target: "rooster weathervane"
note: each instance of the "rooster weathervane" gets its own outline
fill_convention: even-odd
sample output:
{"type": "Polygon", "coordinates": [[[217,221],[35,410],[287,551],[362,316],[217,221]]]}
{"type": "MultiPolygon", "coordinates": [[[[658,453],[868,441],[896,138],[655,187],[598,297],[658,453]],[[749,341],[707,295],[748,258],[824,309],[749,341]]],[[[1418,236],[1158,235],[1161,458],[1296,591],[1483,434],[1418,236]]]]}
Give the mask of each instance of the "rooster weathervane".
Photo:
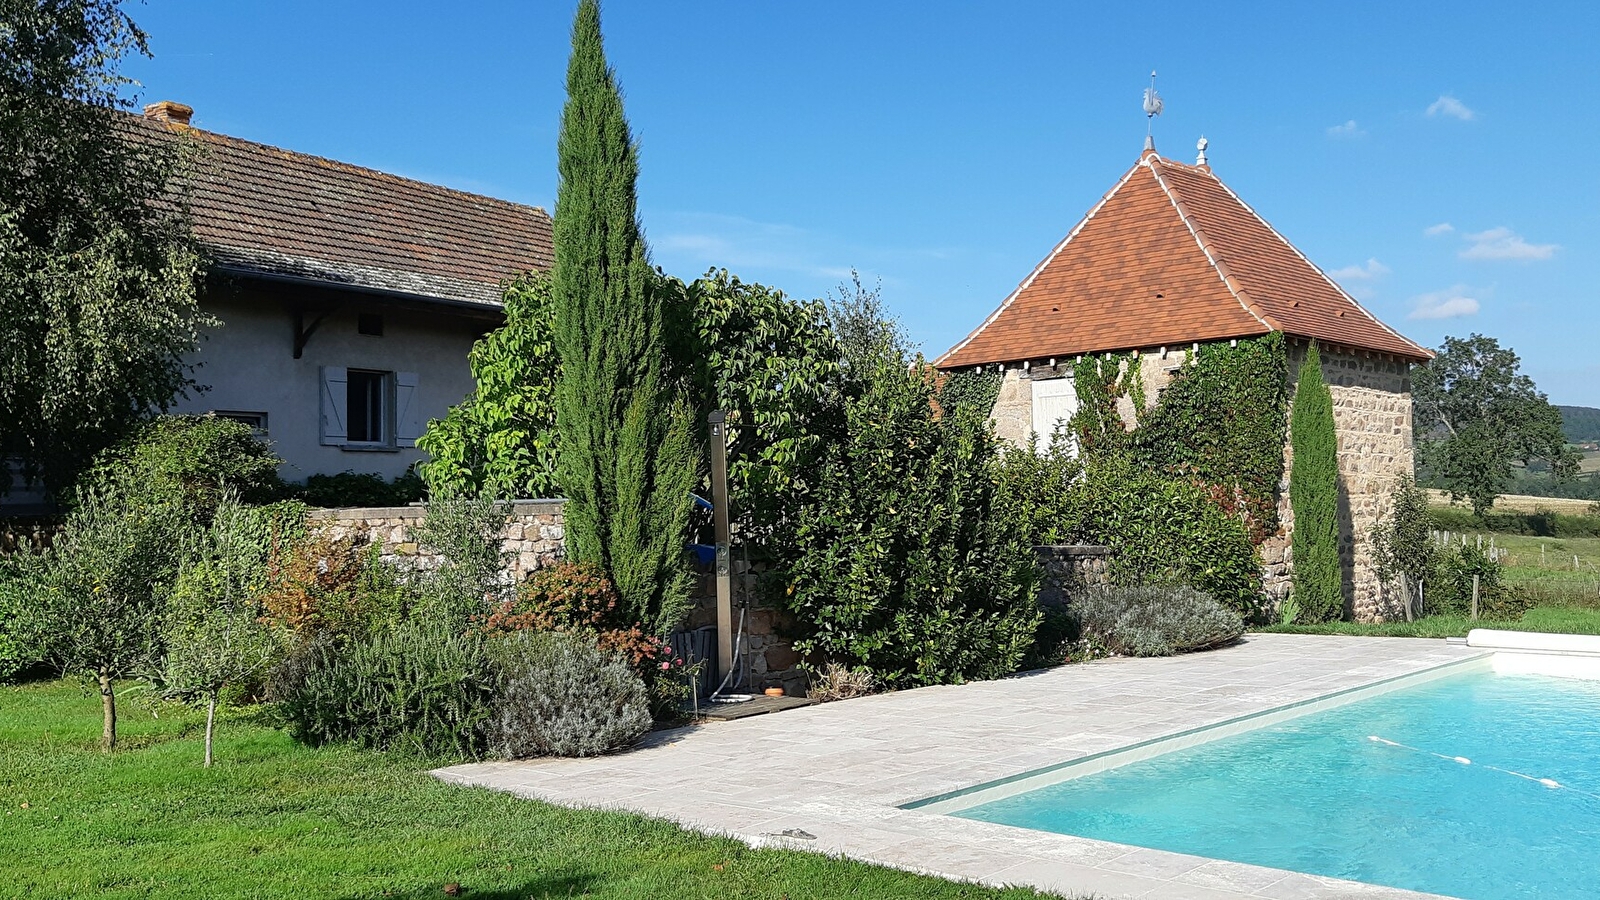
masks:
{"type": "Polygon", "coordinates": [[[1152,70],[1150,86],[1145,89],[1143,100],[1143,108],[1147,116],[1147,134],[1145,146],[1145,150],[1153,150],[1153,118],[1161,114],[1164,108],[1164,104],[1155,87],[1156,72],[1152,70]]]}

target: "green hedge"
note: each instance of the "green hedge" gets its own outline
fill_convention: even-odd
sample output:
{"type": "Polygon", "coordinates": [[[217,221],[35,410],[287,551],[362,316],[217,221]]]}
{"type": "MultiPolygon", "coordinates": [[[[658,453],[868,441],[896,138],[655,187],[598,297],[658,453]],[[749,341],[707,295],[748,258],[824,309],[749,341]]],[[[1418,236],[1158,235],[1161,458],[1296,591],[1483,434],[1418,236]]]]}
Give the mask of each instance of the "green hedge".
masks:
{"type": "Polygon", "coordinates": [[[1489,513],[1480,519],[1466,509],[1450,507],[1432,509],[1429,514],[1436,528],[1449,531],[1466,532],[1487,531],[1508,534],[1559,538],[1582,537],[1600,537],[1600,516],[1563,514],[1548,511],[1529,513],[1507,511],[1489,513]]]}

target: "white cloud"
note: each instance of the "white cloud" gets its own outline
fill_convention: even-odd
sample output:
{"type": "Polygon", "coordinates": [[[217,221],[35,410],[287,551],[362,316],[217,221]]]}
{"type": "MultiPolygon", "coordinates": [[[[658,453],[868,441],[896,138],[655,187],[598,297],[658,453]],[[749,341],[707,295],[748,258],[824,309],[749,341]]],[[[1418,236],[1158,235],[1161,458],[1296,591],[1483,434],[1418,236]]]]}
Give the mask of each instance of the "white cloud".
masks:
{"type": "Polygon", "coordinates": [[[1414,320],[1433,320],[1457,318],[1475,315],[1481,308],[1478,300],[1467,295],[1469,289],[1464,285],[1456,285],[1446,290],[1426,293],[1413,299],[1413,308],[1408,318],[1414,320]]]}
{"type": "Polygon", "coordinates": [[[827,258],[833,255],[827,237],[789,225],[759,222],[737,216],[703,213],[681,213],[662,216],[670,223],[663,232],[651,234],[652,248],[660,254],[702,265],[715,265],[736,268],[760,268],[794,272],[817,278],[836,279],[849,278],[849,265],[838,265],[827,258]]]}
{"type": "Polygon", "coordinates": [[[1359,127],[1357,121],[1352,119],[1340,125],[1333,126],[1326,129],[1327,135],[1331,138],[1351,139],[1365,136],[1367,132],[1359,127]]]}
{"type": "Polygon", "coordinates": [[[1476,112],[1453,96],[1446,94],[1441,96],[1427,108],[1426,115],[1430,117],[1447,116],[1463,121],[1470,121],[1476,118],[1476,112]]]}
{"type": "Polygon", "coordinates": [[[1462,236],[1470,245],[1459,253],[1461,258],[1475,260],[1507,260],[1530,261],[1551,259],[1560,246],[1554,244],[1531,244],[1507,227],[1497,227],[1486,231],[1462,236]]]}
{"type": "Polygon", "coordinates": [[[1423,234],[1430,237],[1442,235],[1454,232],[1455,230],[1454,226],[1448,222],[1443,222],[1423,229],[1423,234]]]}
{"type": "Polygon", "coordinates": [[[1368,281],[1375,280],[1390,273],[1391,269],[1374,258],[1370,258],[1365,264],[1347,266],[1327,273],[1337,281],[1368,281]]]}

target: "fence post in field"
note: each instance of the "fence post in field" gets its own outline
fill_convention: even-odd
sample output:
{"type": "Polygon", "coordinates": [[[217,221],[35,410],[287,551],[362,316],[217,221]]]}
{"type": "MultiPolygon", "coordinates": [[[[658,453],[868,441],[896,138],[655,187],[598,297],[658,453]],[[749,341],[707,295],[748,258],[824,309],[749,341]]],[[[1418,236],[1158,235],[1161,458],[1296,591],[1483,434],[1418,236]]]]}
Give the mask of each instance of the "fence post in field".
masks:
{"type": "Polygon", "coordinates": [[[1471,617],[1475,622],[1479,617],[1479,608],[1480,576],[1478,573],[1473,573],[1473,580],[1471,602],[1471,617]]]}

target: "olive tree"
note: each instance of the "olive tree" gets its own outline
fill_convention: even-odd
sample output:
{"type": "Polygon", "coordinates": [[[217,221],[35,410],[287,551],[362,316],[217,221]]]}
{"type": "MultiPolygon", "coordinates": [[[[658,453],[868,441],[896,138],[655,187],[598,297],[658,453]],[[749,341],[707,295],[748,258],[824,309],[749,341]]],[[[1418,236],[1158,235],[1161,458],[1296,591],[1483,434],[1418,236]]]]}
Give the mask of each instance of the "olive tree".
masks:
{"type": "Polygon", "coordinates": [[[163,604],[175,581],[179,557],[172,550],[184,542],[188,522],[177,504],[137,502],[137,488],[117,483],[97,488],[81,490],[45,565],[38,598],[46,613],[52,660],[66,673],[79,675],[94,685],[102,700],[103,721],[102,744],[107,751],[115,748],[117,737],[116,681],[147,672],[160,647],[163,604]]]}

